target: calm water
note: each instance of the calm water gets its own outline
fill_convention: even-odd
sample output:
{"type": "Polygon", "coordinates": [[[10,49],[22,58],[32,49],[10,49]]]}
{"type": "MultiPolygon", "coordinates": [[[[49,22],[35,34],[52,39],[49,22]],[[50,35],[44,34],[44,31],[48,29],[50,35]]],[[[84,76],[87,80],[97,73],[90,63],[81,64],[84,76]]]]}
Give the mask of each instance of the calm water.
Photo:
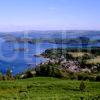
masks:
{"type": "MultiPolygon", "coordinates": [[[[56,46],[56,44],[46,43],[30,44],[26,44],[20,43],[19,44],[8,42],[10,43],[5,42],[1,42],[3,43],[0,43],[0,49],[1,47],[0,52],[0,69],[3,73],[4,74],[5,74],[7,69],[11,69],[13,74],[21,73],[22,72],[32,67],[35,67],[35,65],[45,61],[47,60],[41,57],[36,57],[33,55],[40,54],[46,50],[46,49],[53,48],[62,47],[62,45],[61,44],[57,44],[56,46]],[[14,50],[19,48],[25,48],[25,50],[24,51],[16,50],[14,50]]],[[[63,47],[66,47],[66,45],[63,45],[63,47]]]]}
{"type": "MultiPolygon", "coordinates": [[[[71,47],[79,47],[82,45],[68,45],[62,44],[64,45],[59,44],[45,43],[32,44],[26,43],[27,44],[22,43],[18,43],[4,42],[4,36],[1,35],[0,38],[1,36],[0,41],[0,69],[3,73],[4,74],[5,74],[7,69],[11,69],[13,74],[14,75],[22,72],[32,67],[34,67],[38,64],[47,60],[41,57],[36,57],[33,55],[40,54],[46,50],[47,49],[53,48],[64,47],[62,48],[71,47]],[[21,48],[25,48],[25,50],[24,51],[16,50],[14,49],[18,49],[21,48]]],[[[50,35],[50,36],[41,34],[37,36],[35,33],[35,35],[31,34],[33,35],[30,35],[30,37],[35,38],[40,38],[45,36],[46,37],[53,38],[58,37],[56,36],[58,35],[50,35]]],[[[23,34],[16,34],[17,37],[23,37],[23,34]]],[[[90,46],[100,46],[100,44],[96,44],[94,45],[87,45],[90,46]]],[[[58,36],[60,38],[62,36],[58,36]]],[[[72,37],[70,36],[66,38],[72,37]]],[[[73,34],[72,36],[74,36],[73,34]]]]}

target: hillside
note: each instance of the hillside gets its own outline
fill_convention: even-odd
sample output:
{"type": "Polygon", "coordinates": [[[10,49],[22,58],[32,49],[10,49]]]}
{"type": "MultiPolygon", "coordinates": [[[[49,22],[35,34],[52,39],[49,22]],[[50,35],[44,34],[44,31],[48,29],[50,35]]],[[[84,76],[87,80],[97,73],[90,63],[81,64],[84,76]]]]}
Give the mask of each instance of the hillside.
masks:
{"type": "Polygon", "coordinates": [[[5,81],[0,81],[0,100],[80,100],[81,96],[82,97],[86,99],[91,100],[94,98],[98,98],[96,99],[99,100],[100,98],[99,99],[100,93],[100,82],[91,82],[87,81],[85,82],[86,86],[86,91],[84,92],[80,92],[79,87],[80,81],[69,80],[65,80],[53,78],[47,77],[36,77],[32,78],[23,80],[19,80],[5,81]]]}

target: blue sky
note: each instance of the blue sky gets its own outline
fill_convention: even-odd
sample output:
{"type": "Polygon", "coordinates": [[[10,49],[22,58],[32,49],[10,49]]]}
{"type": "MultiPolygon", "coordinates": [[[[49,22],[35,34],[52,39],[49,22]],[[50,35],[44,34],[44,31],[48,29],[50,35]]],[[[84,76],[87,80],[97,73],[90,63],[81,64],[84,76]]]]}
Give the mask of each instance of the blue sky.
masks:
{"type": "Polygon", "coordinates": [[[25,30],[51,30],[58,29],[58,30],[62,29],[66,29],[70,30],[71,29],[86,30],[90,29],[91,30],[100,30],[100,0],[0,0],[0,31],[6,31],[25,30]]]}

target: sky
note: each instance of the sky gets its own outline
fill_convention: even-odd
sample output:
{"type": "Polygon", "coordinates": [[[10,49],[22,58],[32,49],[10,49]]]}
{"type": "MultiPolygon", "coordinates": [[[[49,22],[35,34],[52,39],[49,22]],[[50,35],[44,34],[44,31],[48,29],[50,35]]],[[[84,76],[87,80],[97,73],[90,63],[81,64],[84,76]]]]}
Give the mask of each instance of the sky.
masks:
{"type": "Polygon", "coordinates": [[[100,30],[100,0],[0,0],[0,31],[11,31],[28,30],[100,30]]]}

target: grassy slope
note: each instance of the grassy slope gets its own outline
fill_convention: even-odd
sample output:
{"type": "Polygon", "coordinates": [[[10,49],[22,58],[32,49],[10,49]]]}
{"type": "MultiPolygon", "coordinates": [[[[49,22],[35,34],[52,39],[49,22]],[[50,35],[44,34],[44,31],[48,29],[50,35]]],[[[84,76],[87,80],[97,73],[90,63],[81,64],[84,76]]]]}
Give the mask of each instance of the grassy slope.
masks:
{"type": "Polygon", "coordinates": [[[79,91],[79,83],[80,83],[79,81],[63,80],[54,78],[42,77],[34,77],[36,78],[32,78],[23,80],[7,81],[1,81],[0,84],[0,100],[80,100],[81,95],[82,96],[87,97],[91,100],[89,96],[93,96],[100,95],[100,83],[98,82],[86,82],[87,86],[86,92],[83,93],[79,91]]]}
{"type": "Polygon", "coordinates": [[[70,52],[67,54],[70,54],[74,57],[81,57],[85,55],[85,54],[90,55],[89,53],[79,52],[70,52]]]}
{"type": "Polygon", "coordinates": [[[87,60],[87,63],[90,64],[95,64],[100,63],[100,56],[98,56],[92,59],[87,60]]]}

